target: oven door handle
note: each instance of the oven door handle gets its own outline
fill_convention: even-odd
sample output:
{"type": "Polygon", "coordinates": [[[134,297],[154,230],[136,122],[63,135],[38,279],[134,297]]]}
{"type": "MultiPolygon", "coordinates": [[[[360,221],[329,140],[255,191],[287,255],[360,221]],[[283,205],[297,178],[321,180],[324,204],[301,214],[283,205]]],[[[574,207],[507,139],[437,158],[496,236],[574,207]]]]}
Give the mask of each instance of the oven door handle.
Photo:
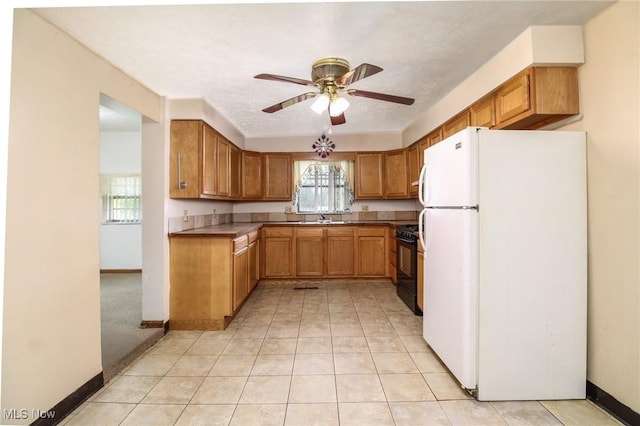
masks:
{"type": "Polygon", "coordinates": [[[397,241],[398,241],[409,244],[409,245],[414,246],[416,243],[416,241],[404,238],[397,236],[396,237],[397,241]]]}

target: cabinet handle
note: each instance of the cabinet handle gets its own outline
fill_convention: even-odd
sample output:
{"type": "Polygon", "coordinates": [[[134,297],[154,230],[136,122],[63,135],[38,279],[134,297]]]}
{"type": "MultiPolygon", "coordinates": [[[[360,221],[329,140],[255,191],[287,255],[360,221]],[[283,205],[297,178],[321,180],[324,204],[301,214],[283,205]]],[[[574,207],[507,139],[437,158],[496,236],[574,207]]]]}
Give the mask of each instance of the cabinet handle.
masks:
{"type": "Polygon", "coordinates": [[[177,163],[178,189],[184,189],[188,186],[186,182],[182,180],[181,173],[181,154],[179,151],[177,154],[177,163]]]}

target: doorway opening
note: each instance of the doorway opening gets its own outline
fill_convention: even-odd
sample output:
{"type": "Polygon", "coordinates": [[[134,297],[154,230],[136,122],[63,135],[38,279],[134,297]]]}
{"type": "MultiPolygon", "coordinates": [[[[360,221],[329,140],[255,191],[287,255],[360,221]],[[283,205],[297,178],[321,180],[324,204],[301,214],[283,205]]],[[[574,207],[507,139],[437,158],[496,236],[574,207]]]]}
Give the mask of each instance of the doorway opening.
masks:
{"type": "Polygon", "coordinates": [[[142,124],[142,115],[106,95],[100,95],[100,278],[102,361],[105,381],[110,379],[163,335],[163,330],[155,328],[141,328],[142,316],[142,220],[142,168],[141,164],[142,124]]]}

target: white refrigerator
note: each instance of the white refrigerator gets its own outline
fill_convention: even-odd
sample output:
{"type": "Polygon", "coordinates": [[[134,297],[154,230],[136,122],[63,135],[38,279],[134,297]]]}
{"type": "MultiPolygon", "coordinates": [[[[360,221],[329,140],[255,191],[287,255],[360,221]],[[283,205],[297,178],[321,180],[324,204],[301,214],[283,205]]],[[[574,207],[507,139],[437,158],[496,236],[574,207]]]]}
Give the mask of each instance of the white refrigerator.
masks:
{"type": "Polygon", "coordinates": [[[545,131],[509,131],[470,127],[425,150],[424,163],[419,183],[420,201],[424,208],[419,217],[419,232],[425,250],[423,335],[426,341],[462,386],[480,400],[585,399],[586,385],[587,268],[586,139],[585,132],[545,131]]]}

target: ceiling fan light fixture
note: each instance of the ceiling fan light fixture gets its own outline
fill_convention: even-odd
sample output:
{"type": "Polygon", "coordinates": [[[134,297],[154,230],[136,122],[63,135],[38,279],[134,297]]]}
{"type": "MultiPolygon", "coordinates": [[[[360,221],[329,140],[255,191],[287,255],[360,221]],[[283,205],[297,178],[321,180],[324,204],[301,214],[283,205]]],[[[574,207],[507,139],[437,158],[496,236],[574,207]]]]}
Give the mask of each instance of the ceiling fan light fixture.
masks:
{"type": "Polygon", "coordinates": [[[324,93],[322,95],[318,96],[311,106],[312,110],[319,115],[320,115],[328,108],[330,103],[330,99],[328,95],[324,93]]]}
{"type": "Polygon", "coordinates": [[[337,117],[344,113],[349,106],[349,102],[344,98],[339,96],[332,100],[329,106],[329,112],[330,116],[337,117]]]}

